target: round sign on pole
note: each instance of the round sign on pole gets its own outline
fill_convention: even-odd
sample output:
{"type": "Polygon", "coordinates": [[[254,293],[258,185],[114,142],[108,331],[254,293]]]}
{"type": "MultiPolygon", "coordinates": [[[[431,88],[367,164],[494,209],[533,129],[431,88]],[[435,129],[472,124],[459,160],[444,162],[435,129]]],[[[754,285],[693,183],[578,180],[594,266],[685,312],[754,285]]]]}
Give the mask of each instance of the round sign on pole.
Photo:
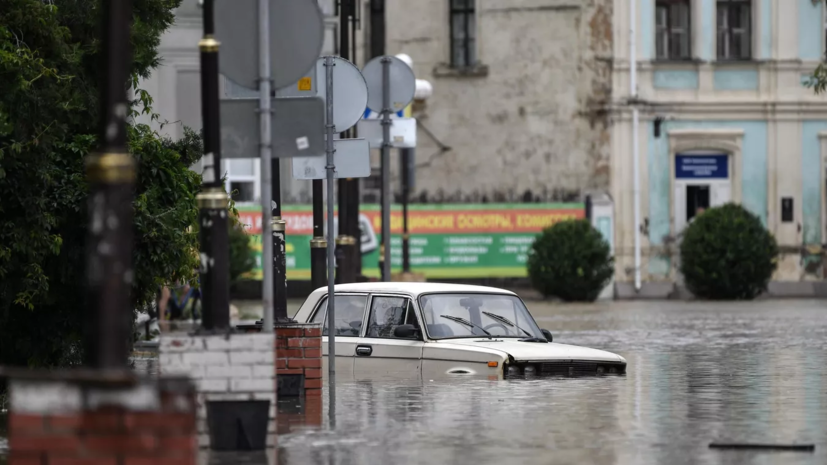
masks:
{"type": "Polygon", "coordinates": [[[411,68],[403,61],[396,57],[387,56],[383,57],[376,57],[366,64],[362,72],[368,87],[368,98],[367,107],[377,113],[383,111],[383,65],[382,60],[386,58],[390,59],[390,97],[391,111],[396,112],[401,111],[410,104],[413,99],[416,88],[415,76],[411,68]]]}
{"type": "MultiPolygon", "coordinates": [[[[317,2],[313,0],[303,0],[277,1],[270,0],[269,21],[271,75],[276,89],[291,85],[301,78],[312,68],[321,52],[324,38],[324,19],[317,2]]],[[[215,0],[215,35],[221,46],[219,53],[219,68],[221,73],[237,84],[252,89],[258,88],[259,71],[258,60],[258,0],[215,0]]]]}
{"type": "MultiPolygon", "coordinates": [[[[340,57],[333,57],[335,66],[333,68],[333,122],[336,132],[343,132],[356,125],[363,116],[367,106],[368,96],[368,90],[366,82],[359,69],[349,61],[340,57]]],[[[327,96],[325,57],[317,59],[317,66],[318,95],[326,100],[327,96]]]]}

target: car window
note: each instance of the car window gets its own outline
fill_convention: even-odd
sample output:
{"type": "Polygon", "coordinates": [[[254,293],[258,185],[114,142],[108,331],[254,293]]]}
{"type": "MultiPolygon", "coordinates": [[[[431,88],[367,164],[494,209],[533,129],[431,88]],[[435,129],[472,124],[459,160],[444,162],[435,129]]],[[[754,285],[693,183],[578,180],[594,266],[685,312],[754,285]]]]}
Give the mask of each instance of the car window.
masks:
{"type": "MultiPolygon", "coordinates": [[[[360,337],[362,323],[367,300],[367,296],[361,295],[335,295],[335,320],[336,336],[351,337],[360,337]]],[[[311,321],[318,324],[324,322],[323,331],[323,335],[328,335],[327,308],[327,298],[325,297],[319,308],[311,321]]]]}
{"type": "Polygon", "coordinates": [[[374,296],[372,300],[368,325],[367,337],[376,338],[395,338],[394,333],[394,329],[399,326],[406,324],[410,324],[418,327],[418,324],[412,303],[410,299],[402,297],[374,296]]]}

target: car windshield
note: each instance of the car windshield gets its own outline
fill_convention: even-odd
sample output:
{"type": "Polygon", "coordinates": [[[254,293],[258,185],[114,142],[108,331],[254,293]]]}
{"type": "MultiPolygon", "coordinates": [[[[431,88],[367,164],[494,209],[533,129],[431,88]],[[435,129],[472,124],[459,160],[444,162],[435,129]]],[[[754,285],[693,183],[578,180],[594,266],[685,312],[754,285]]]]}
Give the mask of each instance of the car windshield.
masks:
{"type": "Polygon", "coordinates": [[[515,296],[494,294],[428,294],[420,297],[419,299],[429,338],[440,339],[470,337],[488,337],[486,331],[495,337],[524,338],[530,337],[545,338],[521,300],[515,296]]]}

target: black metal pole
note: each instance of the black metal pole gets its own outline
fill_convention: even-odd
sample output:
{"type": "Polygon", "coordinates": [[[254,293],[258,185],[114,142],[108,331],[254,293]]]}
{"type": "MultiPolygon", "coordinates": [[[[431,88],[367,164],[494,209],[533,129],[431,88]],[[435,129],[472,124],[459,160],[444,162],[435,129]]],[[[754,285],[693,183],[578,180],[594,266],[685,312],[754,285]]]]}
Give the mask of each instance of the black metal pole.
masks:
{"type": "Polygon", "coordinates": [[[103,59],[102,64],[104,80],[101,89],[100,152],[88,156],[86,165],[90,191],[88,204],[90,221],[87,243],[88,303],[91,311],[85,343],[88,360],[92,367],[102,369],[128,369],[129,343],[131,336],[131,316],[133,211],[132,204],[136,170],[135,164],[128,151],[126,125],[128,106],[126,86],[131,70],[130,29],[133,5],[130,0],[103,3],[103,59]]]}
{"type": "Polygon", "coordinates": [[[282,218],[280,160],[272,157],[271,164],[272,186],[272,223],[274,267],[273,279],[274,299],[274,322],[285,321],[289,319],[287,312],[287,286],[286,263],[286,223],[282,218]]]}
{"type": "Polygon", "coordinates": [[[214,38],[214,0],[204,0],[203,10],[204,36],[199,43],[201,68],[202,114],[204,133],[204,166],[202,191],[197,197],[199,212],[201,266],[200,275],[202,294],[202,328],[207,331],[228,329],[230,324],[229,305],[229,260],[228,237],[228,197],[224,187],[221,172],[218,51],[220,43],[214,38]]]}
{"type": "MultiPolygon", "coordinates": [[[[337,181],[338,192],[338,234],[336,238],[336,263],[337,269],[336,280],[338,284],[355,282],[355,267],[351,250],[355,241],[350,227],[352,215],[359,213],[351,211],[351,204],[350,200],[351,190],[349,186],[353,180],[344,178],[337,181]]],[[[340,46],[339,55],[345,59],[350,59],[350,36],[350,29],[351,21],[355,14],[355,0],[340,0],[339,17],[340,25],[339,32],[340,46]]],[[[341,139],[350,137],[350,130],[340,133],[341,139]]]]}
{"type": "MultiPolygon", "coordinates": [[[[361,231],[359,226],[360,204],[360,183],[359,179],[349,179],[346,185],[349,216],[348,219],[348,233],[353,239],[353,244],[350,249],[351,257],[350,261],[352,270],[352,277],[355,282],[360,282],[366,280],[362,275],[361,231]]],[[[356,31],[361,28],[360,15],[360,3],[354,0],[354,15],[351,25],[351,40],[352,48],[351,61],[357,64],[357,38],[356,31]]],[[[358,137],[358,130],[353,127],[352,132],[352,137],[358,137]]]]}
{"type": "Polygon", "coordinates": [[[409,236],[408,210],[410,191],[410,165],[412,161],[414,149],[410,148],[404,148],[400,150],[401,154],[402,200],[403,216],[402,256],[403,262],[403,273],[410,273],[410,259],[409,236]]]}
{"type": "Polygon", "coordinates": [[[326,255],[327,242],[324,235],[324,191],[323,180],[312,180],[312,187],[313,209],[313,238],[310,242],[311,250],[311,283],[314,289],[325,287],[327,278],[326,255]]]}

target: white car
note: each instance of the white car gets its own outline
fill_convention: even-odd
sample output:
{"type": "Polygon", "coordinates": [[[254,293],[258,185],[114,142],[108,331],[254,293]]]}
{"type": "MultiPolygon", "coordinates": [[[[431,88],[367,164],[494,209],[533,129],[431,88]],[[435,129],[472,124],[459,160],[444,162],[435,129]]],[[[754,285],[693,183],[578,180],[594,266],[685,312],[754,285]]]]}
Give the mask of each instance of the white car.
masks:
{"type": "MultiPolygon", "coordinates": [[[[448,375],[475,375],[498,379],[515,376],[560,374],[564,375],[625,374],[626,361],[623,357],[606,351],[552,342],[551,333],[538,327],[523,301],[514,292],[488,287],[427,283],[398,283],[346,284],[335,286],[335,369],[337,378],[367,379],[385,376],[422,377],[430,378],[448,375]]],[[[323,355],[326,374],[328,357],[327,290],[326,286],[313,292],[297,312],[295,320],[301,323],[324,323],[323,355]]]]}

